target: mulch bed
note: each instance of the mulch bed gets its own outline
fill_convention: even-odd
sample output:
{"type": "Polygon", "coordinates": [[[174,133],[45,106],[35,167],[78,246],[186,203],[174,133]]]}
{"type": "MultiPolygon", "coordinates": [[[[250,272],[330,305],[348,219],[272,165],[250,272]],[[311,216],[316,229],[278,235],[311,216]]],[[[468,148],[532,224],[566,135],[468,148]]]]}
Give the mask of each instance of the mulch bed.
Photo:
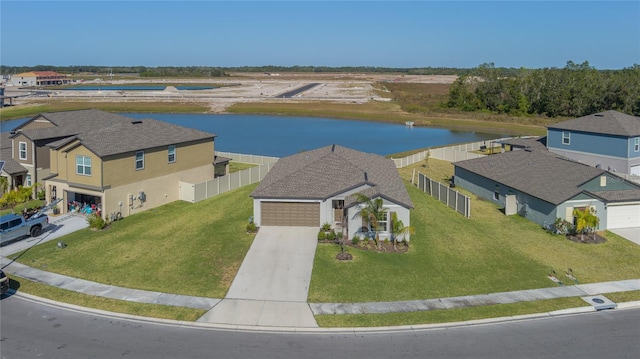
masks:
{"type": "Polygon", "coordinates": [[[566,237],[567,239],[577,243],[593,244],[597,244],[606,242],[606,238],[603,237],[596,233],[597,234],[589,233],[591,234],[579,235],[581,234],[571,235],[567,235],[566,237]]]}
{"type": "MultiPolygon", "coordinates": [[[[345,242],[346,247],[362,250],[378,252],[383,253],[404,253],[408,251],[409,246],[408,246],[401,242],[396,244],[396,248],[394,251],[393,244],[389,241],[381,241],[379,249],[373,240],[360,240],[357,244],[353,244],[349,239],[345,242]]],[[[339,240],[322,240],[317,243],[330,243],[340,245],[339,240]]]]}

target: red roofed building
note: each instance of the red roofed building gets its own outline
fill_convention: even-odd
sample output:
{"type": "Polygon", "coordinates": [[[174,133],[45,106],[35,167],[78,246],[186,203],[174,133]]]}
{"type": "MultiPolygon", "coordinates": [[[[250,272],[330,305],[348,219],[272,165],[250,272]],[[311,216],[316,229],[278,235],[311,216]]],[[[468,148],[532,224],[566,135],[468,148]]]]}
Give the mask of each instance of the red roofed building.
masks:
{"type": "Polygon", "coordinates": [[[11,82],[16,86],[39,86],[58,85],[67,84],[69,81],[66,76],[52,71],[33,71],[31,72],[22,73],[11,76],[11,82]]]}

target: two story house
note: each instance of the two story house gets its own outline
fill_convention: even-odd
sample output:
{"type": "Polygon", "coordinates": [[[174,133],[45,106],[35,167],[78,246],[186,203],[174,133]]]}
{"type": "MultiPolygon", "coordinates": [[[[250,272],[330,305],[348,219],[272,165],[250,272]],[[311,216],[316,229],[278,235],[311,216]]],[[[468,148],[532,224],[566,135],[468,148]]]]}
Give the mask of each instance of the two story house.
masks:
{"type": "Polygon", "coordinates": [[[104,217],[115,212],[125,216],[179,199],[179,181],[202,182],[215,178],[216,166],[228,167],[228,162],[216,161],[214,154],[214,134],[150,119],[138,120],[97,110],[82,110],[54,113],[44,113],[36,116],[14,130],[11,137],[14,157],[27,169],[34,179],[44,185],[48,202],[62,197],[61,212],[78,210],[78,206],[86,206],[100,211],[104,217]]]}
{"type": "Polygon", "coordinates": [[[640,117],[628,115],[615,111],[602,112],[562,122],[549,126],[547,132],[547,146],[550,151],[585,164],[610,171],[615,172],[640,176],[640,117]]]}

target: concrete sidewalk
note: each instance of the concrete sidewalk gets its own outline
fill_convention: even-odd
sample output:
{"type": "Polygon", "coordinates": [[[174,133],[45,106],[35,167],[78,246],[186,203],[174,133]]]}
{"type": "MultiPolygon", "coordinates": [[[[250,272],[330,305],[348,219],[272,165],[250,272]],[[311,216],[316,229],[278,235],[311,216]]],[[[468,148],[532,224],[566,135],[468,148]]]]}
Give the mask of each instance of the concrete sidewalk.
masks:
{"type": "MultiPolygon", "coordinates": [[[[281,229],[261,230],[263,236],[257,236],[235,279],[225,299],[196,297],[124,288],[97,283],[48,272],[21,264],[4,257],[9,254],[19,252],[44,241],[52,240],[68,232],[86,225],[84,217],[67,216],[58,218],[51,230],[36,238],[1,247],[0,265],[6,273],[55,287],[95,296],[135,302],[201,309],[209,311],[198,321],[212,324],[266,327],[314,328],[318,326],[313,315],[330,314],[358,314],[426,311],[520,302],[569,297],[582,297],[617,292],[640,290],[640,279],[544,288],[478,295],[394,302],[348,303],[306,303],[316,245],[315,237],[317,229],[310,233],[300,230],[288,232],[281,229]],[[305,241],[294,245],[290,241],[305,241]],[[274,247],[273,241],[279,242],[274,247]]],[[[9,296],[15,292],[10,289],[9,296]]]]}

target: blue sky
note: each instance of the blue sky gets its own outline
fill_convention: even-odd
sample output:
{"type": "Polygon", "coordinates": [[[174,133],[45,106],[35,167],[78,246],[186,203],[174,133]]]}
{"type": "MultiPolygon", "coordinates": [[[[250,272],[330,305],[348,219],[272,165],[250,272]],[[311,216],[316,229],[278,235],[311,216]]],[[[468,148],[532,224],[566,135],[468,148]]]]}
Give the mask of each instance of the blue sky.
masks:
{"type": "Polygon", "coordinates": [[[0,0],[0,63],[9,66],[53,65],[152,66],[258,66],[262,65],[416,67],[473,67],[492,61],[496,66],[537,68],[546,67],[564,67],[568,59],[580,64],[585,61],[599,69],[618,69],[640,63],[640,1],[505,1],[501,2],[485,1],[409,1],[252,1],[22,1],[0,0]]]}

